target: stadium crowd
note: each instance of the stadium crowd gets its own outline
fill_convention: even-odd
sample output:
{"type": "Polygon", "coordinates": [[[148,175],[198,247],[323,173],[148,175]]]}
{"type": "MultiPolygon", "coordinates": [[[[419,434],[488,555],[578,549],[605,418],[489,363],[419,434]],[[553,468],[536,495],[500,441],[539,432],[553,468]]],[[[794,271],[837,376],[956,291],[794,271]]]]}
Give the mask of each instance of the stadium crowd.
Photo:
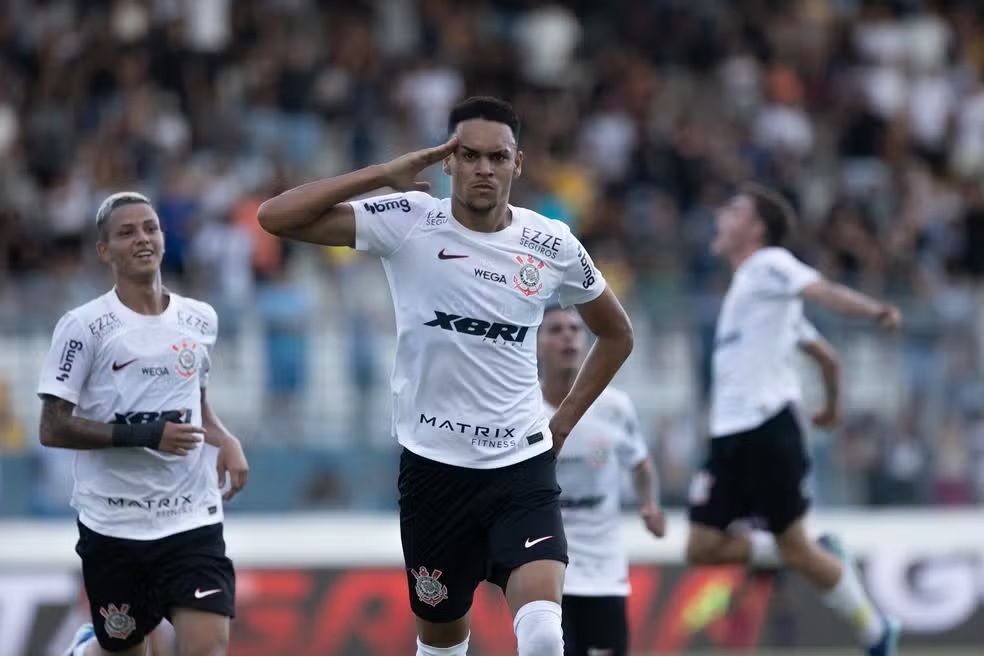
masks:
{"type": "MultiPolygon", "coordinates": [[[[291,250],[259,229],[254,218],[260,201],[294,184],[361,166],[444,138],[447,111],[460,97],[481,92],[511,99],[524,122],[521,141],[527,160],[513,201],[570,224],[634,315],[658,334],[680,330],[693,337],[700,371],[692,414],[699,417],[714,319],[727,274],[708,252],[715,208],[735,182],[751,177],[783,189],[802,217],[795,252],[830,276],[903,304],[907,326],[895,345],[905,398],[890,414],[853,409],[849,380],[846,424],[833,439],[818,440],[820,471],[847,473],[827,499],[866,504],[962,504],[984,499],[984,370],[982,360],[984,240],[984,7],[973,0],[684,0],[587,2],[408,0],[7,0],[0,7],[0,336],[11,341],[48,333],[63,310],[98,294],[108,283],[92,249],[94,208],[111,191],[135,188],[155,199],[167,237],[168,282],[217,306],[224,340],[233,344],[244,327],[261,326],[267,371],[249,374],[264,379],[269,409],[289,414],[293,397],[307,387],[312,362],[342,368],[358,400],[387,383],[378,344],[389,322],[369,300],[378,265],[344,250],[291,250]],[[312,347],[311,334],[327,322],[347,337],[345,354],[326,355],[312,347]]],[[[670,501],[682,501],[702,423],[670,417],[649,422],[670,501]]],[[[0,375],[0,451],[14,452],[33,439],[33,414],[20,414],[6,390],[22,375],[34,382],[35,370],[3,366],[0,375]]],[[[816,316],[817,325],[838,346],[855,339],[851,327],[816,316]]],[[[447,181],[434,169],[436,193],[447,192],[447,181]]]]}

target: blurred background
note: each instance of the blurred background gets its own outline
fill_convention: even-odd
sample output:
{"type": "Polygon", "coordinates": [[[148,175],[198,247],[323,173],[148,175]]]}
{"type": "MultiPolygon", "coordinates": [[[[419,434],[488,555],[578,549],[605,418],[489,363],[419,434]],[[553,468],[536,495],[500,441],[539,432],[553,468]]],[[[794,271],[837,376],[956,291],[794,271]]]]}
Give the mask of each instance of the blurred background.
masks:
{"type": "MultiPolygon", "coordinates": [[[[569,223],[632,314],[638,346],[616,382],[634,398],[662,476],[664,502],[672,508],[685,503],[687,483],[703,453],[710,338],[728,273],[708,253],[715,211],[736,181],[753,178],[779,188],[796,204],[802,220],[794,251],[826,275],[903,306],[906,327],[895,337],[809,309],[810,318],[842,354],[845,422],[837,432],[811,431],[819,508],[975,506],[984,494],[984,6],[973,0],[563,0],[415,0],[4,0],[0,5],[0,516],[70,517],[71,454],[37,444],[37,372],[57,317],[112,285],[95,256],[94,210],[108,193],[136,188],[153,198],[167,237],[166,284],[214,304],[221,324],[209,397],[246,446],[253,472],[248,490],[229,506],[229,513],[313,510],[395,511],[397,446],[389,434],[389,378],[395,333],[389,295],[378,261],[344,249],[322,249],[281,242],[261,232],[254,218],[259,202],[293,185],[357,168],[444,140],[447,111],[468,94],[496,94],[513,102],[524,123],[521,141],[527,164],[512,201],[569,223]]],[[[819,403],[818,373],[803,365],[809,404],[819,403]]],[[[437,167],[431,173],[437,196],[447,194],[448,181],[437,167]]]]}

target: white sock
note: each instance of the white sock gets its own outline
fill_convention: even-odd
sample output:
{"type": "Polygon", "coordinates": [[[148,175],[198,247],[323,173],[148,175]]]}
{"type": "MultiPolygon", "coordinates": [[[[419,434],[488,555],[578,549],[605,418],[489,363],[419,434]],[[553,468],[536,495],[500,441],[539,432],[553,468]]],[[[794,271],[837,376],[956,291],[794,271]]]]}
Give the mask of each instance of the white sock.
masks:
{"type": "Polygon", "coordinates": [[[822,594],[825,603],[848,622],[857,631],[862,643],[866,646],[874,645],[882,636],[885,630],[885,625],[883,617],[868,597],[862,586],[856,571],[850,564],[842,563],[842,575],[837,584],[830,590],[822,594]]]}
{"type": "Polygon", "coordinates": [[[103,653],[98,646],[97,638],[94,635],[92,638],[76,646],[71,655],[82,656],[87,654],[87,650],[90,644],[95,644],[94,649],[90,654],[99,655],[103,653]]]}
{"type": "Polygon", "coordinates": [[[423,643],[418,636],[417,640],[417,647],[416,656],[451,656],[466,655],[470,637],[470,633],[461,643],[447,648],[439,648],[430,646],[423,643]]]}
{"type": "Polygon", "coordinates": [[[781,564],[781,560],[775,540],[774,536],[768,532],[757,530],[753,530],[746,534],[751,546],[750,564],[758,566],[772,566],[781,564]]]}
{"type": "Polygon", "coordinates": [[[552,601],[540,600],[526,604],[517,611],[514,620],[514,630],[517,638],[518,656],[532,655],[542,655],[563,657],[564,653],[564,646],[562,624],[562,609],[560,605],[552,601]]]}

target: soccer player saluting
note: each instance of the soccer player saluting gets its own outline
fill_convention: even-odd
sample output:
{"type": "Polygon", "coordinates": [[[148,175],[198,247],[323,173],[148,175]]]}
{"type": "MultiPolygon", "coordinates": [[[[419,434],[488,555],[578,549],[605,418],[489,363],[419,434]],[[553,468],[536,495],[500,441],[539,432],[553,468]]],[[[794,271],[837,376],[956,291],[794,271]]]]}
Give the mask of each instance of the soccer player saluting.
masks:
{"type": "MultiPolygon", "coordinates": [[[[627,553],[619,535],[620,500],[619,495],[622,471],[631,470],[636,495],[641,504],[641,516],[648,530],[660,538],[665,533],[664,516],[658,505],[656,479],[645,441],[639,431],[636,410],[627,395],[610,386],[599,397],[572,431],[558,459],[557,474],[562,491],[561,504],[570,560],[565,578],[563,604],[564,650],[567,655],[629,655],[626,601],[629,590],[627,553]]],[[[541,384],[548,411],[559,406],[571,388],[587,350],[587,341],[579,319],[573,311],[554,306],[546,311],[538,333],[538,353],[541,369],[541,384]]]]}
{"type": "Polygon", "coordinates": [[[165,616],[173,623],[181,655],[225,655],[231,618],[234,614],[234,570],[225,553],[221,488],[228,473],[232,477],[227,500],[246,484],[248,467],[238,440],[229,434],[205,398],[210,363],[209,352],[217,336],[217,317],[210,305],[172,293],[162,287],[160,267],[165,245],[157,215],[146,196],[125,191],[108,197],[97,210],[98,256],[112,268],[115,284],[111,291],[65,314],[57,324],[41,374],[39,393],[43,401],[39,435],[44,446],[77,450],[72,505],[78,510],[79,552],[93,623],[79,629],[68,654],[146,654],[145,639],[165,616]]]}
{"type": "Polygon", "coordinates": [[[480,97],[466,100],[451,110],[448,123],[450,139],[442,145],[404,155],[387,163],[295,188],[265,202],[258,213],[261,226],[278,236],[325,245],[346,245],[381,257],[396,311],[397,349],[393,374],[393,431],[403,448],[399,479],[401,531],[411,606],[417,618],[418,654],[465,654],[469,633],[469,613],[475,587],[486,578],[502,588],[512,612],[520,654],[562,655],[561,599],[567,550],[558,498],[554,453],[586,410],[603,391],[632,349],[632,330],[624,310],[567,225],[508,203],[512,180],[521,174],[524,159],[518,147],[519,121],[510,105],[496,98],[480,97]],[[598,339],[574,384],[551,419],[545,411],[537,374],[536,335],[548,299],[555,293],[564,306],[574,305],[598,339]],[[420,170],[439,161],[452,179],[452,198],[438,200],[425,193],[428,184],[416,181],[420,170]],[[385,186],[399,193],[347,202],[385,186]]]}
{"type": "MultiPolygon", "coordinates": [[[[821,538],[819,544],[807,536],[803,519],[810,505],[805,488],[810,462],[795,409],[802,399],[791,356],[800,347],[823,363],[831,359],[819,336],[804,322],[802,299],[812,300],[838,312],[871,319],[887,330],[900,325],[900,311],[824,278],[781,246],[793,227],[793,211],[780,195],[760,185],[747,182],[719,212],[713,250],[735,270],[718,319],[713,355],[709,455],[702,471],[696,475],[690,491],[690,532],[686,555],[692,564],[710,564],[758,562],[776,547],[783,563],[804,575],[821,593],[828,605],[852,625],[870,654],[889,654],[895,651],[900,626],[876,609],[861,586],[859,574],[838,540],[831,536],[821,538]],[[728,531],[735,519],[762,518],[771,534],[728,531]]],[[[828,400],[828,407],[814,420],[828,427],[836,418],[836,398],[828,400]]]]}

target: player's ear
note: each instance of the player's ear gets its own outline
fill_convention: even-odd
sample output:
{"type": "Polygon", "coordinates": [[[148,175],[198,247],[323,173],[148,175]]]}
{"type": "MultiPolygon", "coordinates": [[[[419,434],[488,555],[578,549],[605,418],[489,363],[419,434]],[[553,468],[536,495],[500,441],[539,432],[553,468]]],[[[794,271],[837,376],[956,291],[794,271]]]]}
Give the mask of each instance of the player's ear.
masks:
{"type": "Polygon", "coordinates": [[[111,255],[107,243],[100,239],[99,239],[96,244],[97,255],[104,264],[111,264],[111,255]]]}
{"type": "Polygon", "coordinates": [[[448,156],[443,160],[442,165],[443,170],[446,175],[451,176],[451,158],[455,156],[453,154],[448,156]]]}
{"type": "Polygon", "coordinates": [[[522,168],[523,157],[523,153],[521,150],[517,150],[515,161],[514,172],[513,177],[517,178],[521,176],[522,168]]]}

